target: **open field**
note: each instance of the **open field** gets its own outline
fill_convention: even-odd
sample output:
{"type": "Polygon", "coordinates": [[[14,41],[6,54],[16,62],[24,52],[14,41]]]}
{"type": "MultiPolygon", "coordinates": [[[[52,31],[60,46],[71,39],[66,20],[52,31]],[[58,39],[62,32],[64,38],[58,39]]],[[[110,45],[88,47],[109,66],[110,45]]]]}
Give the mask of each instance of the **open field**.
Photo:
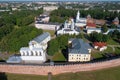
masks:
{"type": "MultiPolygon", "coordinates": [[[[52,80],[120,80],[120,75],[119,77],[120,71],[120,66],[117,67],[106,69],[94,71],[86,72],[71,73],[67,73],[58,75],[52,76],[52,80]]],[[[9,73],[5,74],[4,73],[2,74],[1,72],[0,76],[0,80],[48,80],[47,77],[48,76],[42,76],[32,75],[28,75],[14,74],[7,74],[9,73]]]]}

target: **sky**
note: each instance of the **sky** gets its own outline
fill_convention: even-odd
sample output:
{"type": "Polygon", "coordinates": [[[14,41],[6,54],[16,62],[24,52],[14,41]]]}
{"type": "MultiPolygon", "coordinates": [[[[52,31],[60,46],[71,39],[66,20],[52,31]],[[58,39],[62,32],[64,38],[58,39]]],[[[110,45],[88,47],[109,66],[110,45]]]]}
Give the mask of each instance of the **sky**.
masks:
{"type": "Polygon", "coordinates": [[[1,1],[120,1],[120,0],[0,0],[1,1]]]}

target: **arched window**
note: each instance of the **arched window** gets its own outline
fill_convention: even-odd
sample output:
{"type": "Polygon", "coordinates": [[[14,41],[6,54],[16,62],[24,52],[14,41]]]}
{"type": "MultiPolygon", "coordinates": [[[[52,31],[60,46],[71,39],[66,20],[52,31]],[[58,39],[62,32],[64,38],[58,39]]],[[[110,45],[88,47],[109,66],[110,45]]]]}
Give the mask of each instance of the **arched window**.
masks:
{"type": "Polygon", "coordinates": [[[33,56],[34,55],[32,50],[31,52],[31,56],[33,56]]]}
{"type": "Polygon", "coordinates": [[[24,56],[25,54],[25,52],[23,51],[21,56],[24,56]]]}
{"type": "Polygon", "coordinates": [[[27,51],[27,56],[29,56],[29,51],[27,51]]]}
{"type": "Polygon", "coordinates": [[[41,52],[39,52],[40,54],[40,56],[42,56],[41,52]]]}
{"type": "Polygon", "coordinates": [[[35,51],[36,56],[40,55],[36,52],[38,51],[35,51]]]}

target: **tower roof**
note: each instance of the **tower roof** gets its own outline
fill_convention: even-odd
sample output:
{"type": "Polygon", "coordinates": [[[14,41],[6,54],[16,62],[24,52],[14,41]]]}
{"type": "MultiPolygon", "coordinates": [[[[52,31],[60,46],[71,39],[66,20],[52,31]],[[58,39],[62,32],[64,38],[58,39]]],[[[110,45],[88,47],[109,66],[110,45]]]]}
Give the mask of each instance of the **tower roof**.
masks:
{"type": "Polygon", "coordinates": [[[117,16],[113,21],[115,22],[119,22],[119,20],[117,16]]]}
{"type": "Polygon", "coordinates": [[[87,18],[91,18],[91,15],[89,14],[88,13],[87,18]]]}

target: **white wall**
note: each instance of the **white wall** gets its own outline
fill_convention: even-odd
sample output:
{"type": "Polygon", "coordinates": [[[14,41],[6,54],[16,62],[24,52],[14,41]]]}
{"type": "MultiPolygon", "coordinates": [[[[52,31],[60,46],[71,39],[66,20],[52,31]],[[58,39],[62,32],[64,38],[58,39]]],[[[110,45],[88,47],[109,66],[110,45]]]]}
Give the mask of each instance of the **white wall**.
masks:
{"type": "Polygon", "coordinates": [[[90,29],[91,30],[87,29],[87,34],[89,34],[93,32],[96,32],[101,33],[101,30],[96,30],[92,29],[94,30],[90,29]]]}
{"type": "Polygon", "coordinates": [[[47,24],[35,24],[35,26],[37,29],[41,29],[50,30],[54,30],[59,27],[59,25],[55,25],[47,24]]]}

